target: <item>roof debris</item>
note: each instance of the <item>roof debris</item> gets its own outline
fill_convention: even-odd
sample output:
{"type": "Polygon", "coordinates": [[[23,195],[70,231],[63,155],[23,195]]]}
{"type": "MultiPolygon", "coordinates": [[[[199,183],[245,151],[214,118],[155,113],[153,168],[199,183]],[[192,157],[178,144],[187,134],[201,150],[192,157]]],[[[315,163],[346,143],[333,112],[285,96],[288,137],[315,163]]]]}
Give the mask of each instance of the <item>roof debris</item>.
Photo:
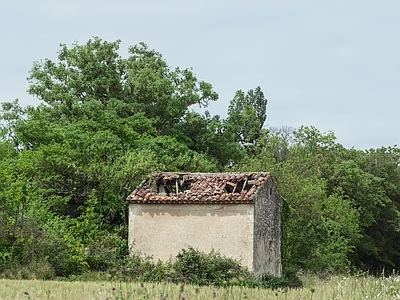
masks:
{"type": "Polygon", "coordinates": [[[150,175],[126,198],[129,203],[144,204],[188,204],[192,203],[203,204],[238,204],[253,203],[255,194],[259,186],[265,182],[270,176],[270,172],[255,172],[241,173],[237,172],[227,173],[197,173],[161,172],[150,175]]]}

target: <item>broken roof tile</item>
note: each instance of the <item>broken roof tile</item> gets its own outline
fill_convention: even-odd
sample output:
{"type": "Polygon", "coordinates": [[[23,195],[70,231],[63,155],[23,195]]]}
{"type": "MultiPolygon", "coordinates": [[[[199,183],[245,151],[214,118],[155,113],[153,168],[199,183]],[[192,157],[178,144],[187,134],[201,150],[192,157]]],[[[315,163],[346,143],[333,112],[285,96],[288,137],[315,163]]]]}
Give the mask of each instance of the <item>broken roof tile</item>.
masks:
{"type": "Polygon", "coordinates": [[[270,173],[266,172],[245,172],[241,173],[237,172],[227,173],[189,173],[167,172],[159,172],[148,176],[127,198],[128,203],[135,203],[158,204],[163,203],[176,204],[180,204],[200,203],[204,204],[211,203],[236,203],[240,204],[245,203],[253,203],[255,193],[261,184],[270,178],[270,173]]]}

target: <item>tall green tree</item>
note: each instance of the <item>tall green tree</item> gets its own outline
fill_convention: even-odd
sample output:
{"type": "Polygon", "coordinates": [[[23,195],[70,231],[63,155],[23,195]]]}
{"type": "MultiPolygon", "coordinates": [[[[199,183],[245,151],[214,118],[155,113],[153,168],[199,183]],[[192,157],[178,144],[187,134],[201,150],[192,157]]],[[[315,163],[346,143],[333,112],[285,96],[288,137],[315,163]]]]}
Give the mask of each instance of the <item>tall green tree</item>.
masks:
{"type": "Polygon", "coordinates": [[[266,109],[267,101],[260,87],[254,88],[245,93],[241,90],[237,91],[228,108],[228,116],[227,121],[231,131],[235,134],[235,140],[243,145],[254,143],[259,137],[266,118],[266,109]]]}
{"type": "Polygon", "coordinates": [[[123,117],[129,117],[142,112],[146,117],[151,120],[158,131],[177,123],[185,114],[190,106],[196,104],[207,106],[210,101],[218,100],[218,95],[212,88],[211,84],[198,80],[191,69],[183,69],[177,68],[171,70],[160,53],[150,49],[143,43],[129,47],[129,58],[122,58],[118,53],[120,41],[106,42],[97,37],[90,39],[85,45],[73,44],[72,49],[62,44],[58,54],[58,63],[48,59],[35,63],[28,78],[30,85],[28,92],[52,107],[53,120],[60,118],[72,120],[81,118],[88,115],[93,107],[103,109],[107,109],[111,100],[118,108],[123,117]]]}
{"type": "Polygon", "coordinates": [[[283,198],[286,207],[282,225],[282,251],[284,268],[295,266],[316,272],[323,271],[329,271],[333,272],[349,270],[352,266],[352,256],[360,238],[359,213],[351,200],[342,193],[338,192],[330,192],[327,188],[328,182],[324,176],[327,166],[330,166],[336,156],[344,148],[335,142],[335,137],[332,132],[324,133],[319,132],[315,127],[302,127],[293,131],[284,127],[279,130],[263,130],[261,136],[252,146],[252,151],[247,151],[248,156],[240,166],[240,170],[250,171],[269,170],[275,178],[279,192],[283,198]]]}
{"type": "MultiPolygon", "coordinates": [[[[169,135],[190,111],[190,107],[195,104],[207,106],[208,102],[216,100],[218,96],[209,83],[198,80],[191,69],[170,68],[161,54],[142,43],[129,48],[127,59],[119,56],[120,41],[109,42],[94,38],[82,45],[75,43],[71,47],[61,44],[56,61],[48,59],[34,63],[28,78],[30,85],[28,92],[40,100],[40,105],[22,108],[17,101],[1,104],[0,119],[4,125],[1,129],[0,152],[4,157],[13,156],[18,168],[7,162],[1,170],[9,170],[0,179],[0,185],[4,188],[0,195],[0,205],[16,217],[12,219],[1,216],[13,223],[21,214],[25,218],[36,204],[42,207],[47,218],[32,220],[40,232],[45,232],[55,244],[42,247],[59,250],[60,255],[49,255],[58,258],[50,261],[57,274],[65,275],[87,269],[93,265],[106,266],[98,259],[93,260],[95,248],[100,256],[108,252],[98,248],[106,239],[119,241],[113,232],[117,230],[120,239],[123,232],[117,229],[127,223],[126,197],[147,174],[156,170],[180,170],[203,171],[217,170],[215,158],[211,155],[191,149],[176,136],[169,135]],[[11,201],[12,193],[17,193],[18,189],[22,191],[17,195],[25,205],[21,211],[21,205],[11,201]],[[89,247],[92,255],[88,257],[84,249],[89,247]]],[[[1,238],[1,243],[6,243],[9,250],[16,247],[7,237],[1,238]]],[[[27,233],[23,239],[32,238],[32,233],[27,233]]],[[[19,249],[29,249],[21,244],[19,249]]]]}
{"type": "Polygon", "coordinates": [[[196,104],[207,108],[209,101],[214,101],[218,99],[218,94],[212,89],[212,85],[204,81],[198,81],[198,80],[191,69],[181,69],[178,67],[171,71],[160,53],[149,49],[146,44],[141,43],[129,48],[130,57],[125,61],[127,75],[124,89],[127,93],[127,97],[132,99],[145,114],[149,118],[154,118],[157,130],[162,130],[172,126],[180,121],[183,116],[187,113],[190,106],[196,104]]]}
{"type": "Polygon", "coordinates": [[[21,108],[17,102],[3,104],[2,115],[9,125],[9,136],[20,149],[31,150],[32,170],[26,170],[38,186],[44,189],[46,198],[57,197],[57,201],[52,201],[52,207],[60,214],[75,217],[79,216],[81,207],[94,192],[99,202],[99,212],[110,222],[120,222],[124,216],[123,199],[144,175],[132,160],[134,152],[138,162],[146,162],[146,172],[157,169],[180,170],[206,170],[215,169],[217,152],[197,153],[195,147],[190,149],[178,139],[167,136],[190,113],[189,108],[195,104],[207,106],[208,102],[216,100],[218,96],[209,83],[197,80],[191,69],[170,68],[160,53],[147,47],[144,43],[129,47],[129,56],[123,59],[118,52],[121,41],[109,42],[94,38],[82,45],[75,43],[70,48],[62,44],[58,53],[58,62],[48,59],[34,63],[28,78],[30,85],[28,92],[43,102],[38,107],[21,108]],[[133,176],[128,180],[120,177],[123,169],[125,176],[133,176]],[[127,182],[121,194],[121,182],[127,182]],[[164,149],[175,150],[173,154],[164,149]],[[137,158],[137,154],[146,156],[137,158]]]}
{"type": "Polygon", "coordinates": [[[376,272],[384,270],[389,272],[393,269],[398,269],[400,265],[400,248],[398,242],[400,229],[399,182],[400,169],[399,164],[399,149],[392,147],[386,148],[382,148],[363,151],[349,150],[336,166],[332,177],[329,181],[330,188],[340,190],[353,201],[360,213],[360,226],[362,230],[362,238],[357,246],[357,250],[354,256],[354,262],[356,266],[376,272]]]}

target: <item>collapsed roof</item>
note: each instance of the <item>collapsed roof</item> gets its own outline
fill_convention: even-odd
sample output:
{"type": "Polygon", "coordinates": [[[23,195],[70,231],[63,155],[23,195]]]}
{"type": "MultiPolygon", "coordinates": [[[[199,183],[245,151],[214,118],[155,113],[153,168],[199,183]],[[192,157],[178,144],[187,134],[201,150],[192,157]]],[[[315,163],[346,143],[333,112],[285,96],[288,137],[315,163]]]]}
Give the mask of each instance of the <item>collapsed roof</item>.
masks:
{"type": "Polygon", "coordinates": [[[253,203],[256,192],[260,186],[270,178],[270,172],[253,172],[241,173],[237,172],[227,173],[190,173],[168,172],[159,172],[148,176],[127,198],[128,203],[145,204],[227,204],[238,204],[253,203]]]}

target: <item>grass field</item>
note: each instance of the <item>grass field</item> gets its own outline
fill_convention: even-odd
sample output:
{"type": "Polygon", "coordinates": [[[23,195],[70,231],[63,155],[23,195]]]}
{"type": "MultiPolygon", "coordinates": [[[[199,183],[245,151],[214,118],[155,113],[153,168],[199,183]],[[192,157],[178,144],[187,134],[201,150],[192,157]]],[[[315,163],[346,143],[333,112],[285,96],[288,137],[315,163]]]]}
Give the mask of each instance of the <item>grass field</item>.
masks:
{"type": "Polygon", "coordinates": [[[393,276],[386,278],[362,277],[333,277],[328,280],[322,280],[311,278],[304,278],[304,288],[298,289],[287,289],[274,290],[252,289],[237,287],[228,288],[204,287],[198,287],[186,285],[178,285],[167,283],[159,283],[155,284],[147,283],[101,282],[69,282],[47,281],[17,280],[0,280],[0,299],[69,299],[73,300],[106,299],[188,299],[304,299],[319,299],[323,300],[330,299],[352,300],[363,299],[400,299],[400,276],[393,276]]]}

